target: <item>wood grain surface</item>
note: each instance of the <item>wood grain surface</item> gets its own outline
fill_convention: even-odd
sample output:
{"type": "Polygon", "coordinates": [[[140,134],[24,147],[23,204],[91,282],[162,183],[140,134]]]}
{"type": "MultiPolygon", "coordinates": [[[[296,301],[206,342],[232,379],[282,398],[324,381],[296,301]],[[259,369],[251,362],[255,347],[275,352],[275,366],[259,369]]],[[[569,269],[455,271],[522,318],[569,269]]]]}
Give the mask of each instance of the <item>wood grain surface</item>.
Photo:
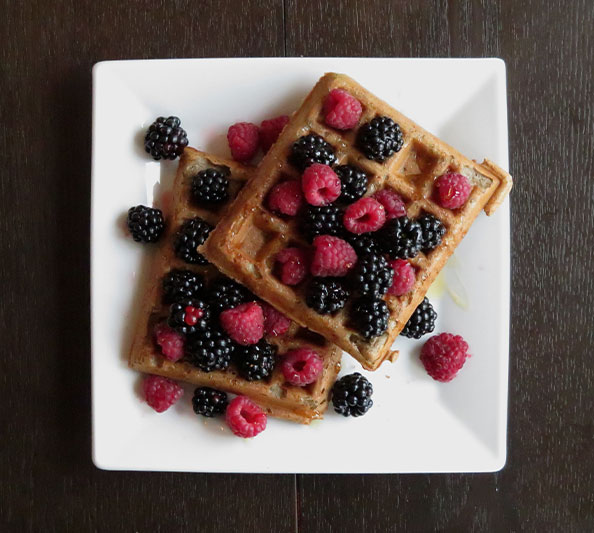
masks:
{"type": "MultiPolygon", "coordinates": [[[[594,531],[594,277],[594,202],[593,133],[594,4],[593,0],[453,1],[323,1],[305,0],[178,1],[2,0],[0,31],[0,255],[2,349],[0,381],[0,530],[5,531],[246,531],[250,532],[319,531],[594,531]],[[90,460],[89,228],[91,66],[105,59],[284,55],[325,56],[498,56],[507,61],[511,171],[517,181],[512,198],[512,314],[508,463],[501,473],[481,475],[268,476],[102,472],[90,460]]],[[[439,83],[464,83],[460,80],[435,80],[439,83]]]]}

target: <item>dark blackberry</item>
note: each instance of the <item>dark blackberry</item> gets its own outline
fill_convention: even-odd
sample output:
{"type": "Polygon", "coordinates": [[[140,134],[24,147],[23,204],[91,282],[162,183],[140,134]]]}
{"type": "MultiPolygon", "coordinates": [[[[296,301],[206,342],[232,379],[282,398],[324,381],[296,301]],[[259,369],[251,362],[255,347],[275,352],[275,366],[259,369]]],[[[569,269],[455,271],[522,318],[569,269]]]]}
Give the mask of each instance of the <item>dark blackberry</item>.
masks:
{"type": "Polygon", "coordinates": [[[333,168],[340,179],[341,183],[341,193],[338,200],[345,203],[351,203],[359,199],[366,193],[367,189],[368,179],[366,173],[354,166],[350,165],[341,165],[333,168]]]}
{"type": "Polygon", "coordinates": [[[138,206],[132,207],[128,210],[127,221],[128,228],[135,242],[140,242],[149,243],[158,241],[165,228],[162,211],[159,209],[147,207],[139,204],[138,206]]]}
{"type": "Polygon", "coordinates": [[[291,153],[289,157],[289,162],[298,169],[302,171],[315,162],[328,165],[333,165],[336,159],[334,152],[334,148],[320,136],[315,134],[311,134],[301,137],[292,144],[291,153]]]}
{"type": "Polygon", "coordinates": [[[371,397],[373,393],[373,385],[363,376],[358,372],[345,376],[335,382],[332,391],[332,402],[336,412],[346,417],[351,416],[357,417],[365,414],[373,405],[373,401],[371,397]]]}
{"type": "Polygon", "coordinates": [[[245,346],[238,346],[235,355],[235,360],[240,375],[248,381],[253,381],[262,380],[269,377],[274,369],[276,361],[276,355],[277,347],[262,340],[256,344],[245,346]]]}
{"type": "Polygon", "coordinates": [[[345,240],[347,240],[355,250],[358,256],[372,253],[378,255],[381,251],[376,240],[370,233],[356,234],[348,232],[345,232],[345,240]]]}
{"type": "Polygon", "coordinates": [[[216,315],[225,310],[233,308],[245,302],[255,300],[255,298],[250,291],[238,283],[231,279],[226,277],[219,277],[210,284],[208,295],[211,311],[216,315]]]}
{"type": "Polygon", "coordinates": [[[169,310],[168,325],[179,332],[185,335],[192,335],[199,331],[207,329],[209,324],[210,312],[205,301],[194,299],[189,300],[183,300],[172,304],[169,310]]]}
{"type": "Polygon", "coordinates": [[[145,136],[144,146],[146,151],[156,160],[165,159],[170,159],[172,160],[181,155],[184,149],[188,144],[187,134],[184,129],[180,127],[180,118],[173,116],[167,118],[163,117],[158,117],[149,127],[145,136]]]}
{"type": "Polygon", "coordinates": [[[334,278],[314,278],[307,288],[306,299],[306,304],[320,314],[328,314],[336,312],[344,307],[349,296],[349,291],[344,287],[340,281],[334,278]]]}
{"type": "Polygon", "coordinates": [[[222,203],[228,199],[228,193],[229,181],[225,173],[214,168],[209,168],[199,172],[192,180],[191,191],[193,200],[199,205],[210,205],[222,203]]]}
{"type": "Polygon", "coordinates": [[[415,257],[419,251],[422,245],[422,230],[420,224],[416,221],[411,220],[407,217],[400,217],[389,220],[376,234],[378,242],[383,252],[389,255],[391,259],[401,258],[403,259],[415,257]]]}
{"type": "Polygon", "coordinates": [[[387,330],[388,325],[389,311],[385,302],[378,298],[364,296],[355,301],[351,309],[351,318],[355,327],[360,334],[367,339],[379,336],[387,330]]]}
{"type": "Polygon", "coordinates": [[[236,345],[225,333],[216,328],[212,328],[200,331],[188,338],[185,345],[185,354],[190,363],[206,372],[210,372],[214,370],[225,370],[229,365],[236,345]]]}
{"type": "Polygon", "coordinates": [[[422,233],[422,243],[421,248],[425,253],[435,248],[441,244],[443,235],[445,234],[445,228],[439,219],[432,215],[427,214],[418,218],[417,221],[420,224],[422,233]]]}
{"type": "Polygon", "coordinates": [[[213,229],[211,225],[199,217],[185,221],[178,232],[175,240],[174,247],[176,256],[188,263],[192,264],[205,265],[209,262],[196,250],[198,246],[204,243],[210,232],[213,229]]]}
{"type": "Polygon", "coordinates": [[[358,260],[355,266],[351,271],[349,275],[349,279],[353,292],[357,294],[379,298],[385,294],[391,286],[393,281],[394,271],[389,265],[387,261],[382,255],[369,254],[359,256],[358,260]]]}
{"type": "Polygon", "coordinates": [[[342,236],[344,229],[342,221],[343,215],[342,210],[334,205],[329,205],[325,206],[308,206],[301,218],[300,228],[306,239],[310,242],[318,235],[325,235],[342,236]]]}
{"type": "Polygon", "coordinates": [[[162,280],[163,300],[164,304],[171,304],[183,300],[191,299],[196,297],[204,290],[204,282],[202,276],[191,271],[187,270],[174,269],[167,273],[162,280]]]}
{"type": "Polygon", "coordinates": [[[417,339],[428,333],[434,332],[437,314],[426,296],[415,310],[407,322],[400,334],[407,337],[417,339]]]}
{"type": "Polygon", "coordinates": [[[381,162],[400,150],[403,144],[403,136],[399,126],[391,118],[384,116],[373,118],[370,122],[365,124],[359,129],[357,137],[357,146],[364,154],[369,159],[381,162]]]}
{"type": "Polygon", "coordinates": [[[228,404],[227,393],[208,387],[200,387],[195,389],[192,401],[193,410],[198,415],[210,418],[218,414],[224,414],[228,404]]]}

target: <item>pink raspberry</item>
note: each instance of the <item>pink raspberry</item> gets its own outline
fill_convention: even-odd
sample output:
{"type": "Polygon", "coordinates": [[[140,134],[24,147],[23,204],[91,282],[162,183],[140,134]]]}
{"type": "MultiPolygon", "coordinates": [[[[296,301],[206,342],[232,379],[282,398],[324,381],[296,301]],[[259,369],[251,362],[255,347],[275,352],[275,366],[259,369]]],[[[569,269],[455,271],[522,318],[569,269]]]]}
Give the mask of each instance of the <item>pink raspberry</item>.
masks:
{"type": "Polygon", "coordinates": [[[333,89],[326,98],[324,103],[323,110],[326,124],[334,128],[341,130],[346,130],[355,127],[361,117],[362,109],[361,103],[349,93],[342,89],[333,89]]]}
{"type": "Polygon", "coordinates": [[[467,178],[461,174],[457,173],[447,173],[438,177],[435,183],[437,191],[438,204],[445,208],[452,209],[457,209],[463,206],[469,197],[472,187],[467,178]]]}
{"type": "Polygon", "coordinates": [[[259,129],[255,124],[244,122],[239,122],[229,127],[227,135],[228,142],[230,147],[233,159],[240,162],[247,162],[253,158],[258,150],[259,142],[259,129]]]}
{"type": "Polygon", "coordinates": [[[160,322],[154,327],[154,332],[156,343],[160,346],[162,354],[168,359],[173,362],[175,362],[182,358],[184,354],[184,336],[177,332],[166,324],[165,322],[160,322]]]}
{"type": "Polygon", "coordinates": [[[339,178],[330,166],[318,163],[314,163],[305,170],[302,176],[302,188],[307,202],[312,205],[317,206],[327,205],[333,202],[340,196],[341,188],[341,182],[339,178]]]}
{"type": "Polygon", "coordinates": [[[154,375],[148,375],[143,382],[143,388],[145,397],[147,404],[157,412],[163,412],[177,402],[183,393],[183,388],[173,381],[163,377],[154,375]]]}
{"type": "Polygon", "coordinates": [[[303,204],[303,194],[300,183],[296,180],[291,180],[277,184],[271,191],[268,196],[268,207],[273,211],[292,216],[296,215],[303,204]]]}
{"type": "Polygon", "coordinates": [[[378,201],[369,197],[364,197],[351,204],[346,209],[343,218],[343,223],[346,229],[352,233],[359,234],[376,231],[380,229],[384,224],[386,220],[386,215],[384,206],[378,201]]]}
{"type": "Polygon", "coordinates": [[[220,314],[219,320],[222,327],[232,340],[242,345],[248,345],[255,344],[263,337],[264,331],[264,318],[262,309],[256,302],[248,302],[231,309],[227,309],[220,314]]]}
{"type": "Polygon", "coordinates": [[[373,197],[384,206],[386,213],[386,220],[390,220],[394,218],[398,218],[407,215],[406,207],[404,202],[398,193],[391,189],[385,188],[375,193],[373,197]]]}
{"type": "Polygon", "coordinates": [[[267,152],[277,139],[284,127],[289,122],[289,117],[286,115],[282,115],[271,119],[262,121],[260,128],[260,144],[264,152],[267,152]]]}
{"type": "Polygon", "coordinates": [[[416,275],[414,267],[407,261],[403,259],[398,259],[389,261],[389,265],[393,268],[394,274],[392,286],[387,290],[388,294],[399,296],[406,294],[411,290],[416,280],[416,275]]]}
{"type": "Polygon", "coordinates": [[[349,243],[335,236],[323,235],[314,238],[313,243],[315,250],[310,270],[313,275],[321,277],[334,276],[345,276],[354,266],[357,261],[357,256],[355,251],[349,243]]]}
{"type": "Polygon", "coordinates": [[[256,436],[266,428],[267,420],[267,415],[259,406],[246,396],[237,396],[228,405],[225,416],[228,425],[233,433],[237,436],[245,438],[250,438],[256,436]]]}
{"type": "Polygon", "coordinates": [[[291,324],[291,320],[279,311],[265,302],[261,303],[264,319],[264,334],[267,336],[282,336],[287,332],[291,324]]]}
{"type": "Polygon", "coordinates": [[[471,355],[467,353],[468,349],[468,345],[461,336],[448,333],[443,333],[432,337],[425,343],[421,350],[420,358],[428,374],[434,379],[441,382],[448,382],[452,380],[463,366],[466,360],[471,355]]]}
{"type": "Polygon", "coordinates": [[[287,382],[293,385],[300,386],[304,386],[315,382],[322,371],[323,367],[323,363],[321,358],[314,350],[307,348],[298,348],[298,349],[289,350],[281,364],[281,370],[287,382]]]}
{"type": "Polygon", "coordinates": [[[308,260],[306,251],[299,248],[293,247],[281,250],[276,256],[276,260],[279,276],[282,282],[287,285],[297,285],[304,279],[307,273],[308,265],[308,260]]]}

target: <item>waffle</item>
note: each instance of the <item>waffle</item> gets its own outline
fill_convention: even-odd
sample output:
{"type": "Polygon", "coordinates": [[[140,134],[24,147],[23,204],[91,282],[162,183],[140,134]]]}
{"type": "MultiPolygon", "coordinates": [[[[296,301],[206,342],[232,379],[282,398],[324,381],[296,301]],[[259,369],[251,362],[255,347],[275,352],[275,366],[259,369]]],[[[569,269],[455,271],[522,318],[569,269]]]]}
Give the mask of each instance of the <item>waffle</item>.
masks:
{"type": "Polygon", "coordinates": [[[200,249],[203,254],[229,276],[248,286],[252,291],[305,327],[317,332],[355,357],[367,369],[374,370],[386,359],[394,359],[393,342],[423,298],[430,285],[482,209],[490,216],[512,188],[511,176],[487,159],[481,165],[467,158],[395,110],[345,75],[329,73],[321,78],[288,123],[275,144],[261,162],[254,177],[237,198],[232,207],[200,249]],[[420,253],[411,262],[417,270],[417,281],[411,292],[401,297],[387,295],[385,299],[390,312],[388,328],[384,335],[368,340],[361,336],[349,322],[349,304],[335,315],[319,315],[305,304],[305,282],[295,288],[282,284],[273,273],[275,254],[286,246],[310,246],[301,236],[296,218],[279,217],[266,208],[265,199],[271,188],[281,180],[300,177],[299,172],[288,162],[291,146],[300,137],[311,133],[319,134],[335,148],[336,164],[352,164],[367,172],[369,179],[367,197],[388,186],[399,193],[406,202],[408,217],[413,218],[423,212],[436,215],[447,229],[442,244],[427,254],[420,253]],[[389,116],[400,125],[404,138],[402,149],[382,163],[369,160],[355,146],[357,127],[342,133],[325,125],[322,113],[323,102],[327,94],[334,88],[344,88],[362,103],[363,111],[359,126],[377,116],[389,116]],[[442,208],[432,199],[433,183],[436,177],[448,171],[464,174],[474,186],[469,199],[461,209],[454,211],[442,208]]]}
{"type": "Polygon", "coordinates": [[[227,209],[230,201],[214,211],[194,206],[190,199],[190,189],[192,178],[196,173],[209,167],[222,168],[229,173],[230,187],[230,198],[234,197],[254,171],[235,162],[221,159],[187,147],[181,158],[173,187],[172,212],[167,231],[157,250],[129,357],[129,367],[142,372],[159,375],[201,386],[208,386],[221,390],[250,397],[271,415],[303,423],[321,417],[327,406],[329,393],[340,367],[341,351],[322,337],[309,331],[293,322],[286,334],[279,337],[266,337],[266,341],[277,346],[279,355],[299,346],[310,346],[320,355],[324,362],[323,372],[315,383],[305,387],[297,387],[286,383],[278,365],[268,380],[251,382],[242,378],[232,366],[223,371],[205,372],[184,361],[172,362],[163,357],[153,339],[152,332],[156,323],[166,318],[168,309],[162,303],[162,290],[161,283],[163,276],[173,268],[187,269],[200,273],[207,281],[221,275],[212,265],[201,266],[188,264],[175,256],[172,244],[178,229],[185,220],[199,216],[214,226],[227,209]]]}

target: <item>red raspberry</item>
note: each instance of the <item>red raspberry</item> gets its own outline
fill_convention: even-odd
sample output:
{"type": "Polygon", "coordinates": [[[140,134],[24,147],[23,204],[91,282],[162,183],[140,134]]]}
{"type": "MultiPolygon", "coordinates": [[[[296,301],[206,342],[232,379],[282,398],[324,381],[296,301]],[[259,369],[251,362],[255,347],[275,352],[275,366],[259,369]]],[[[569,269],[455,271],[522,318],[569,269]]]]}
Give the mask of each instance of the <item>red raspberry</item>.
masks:
{"type": "Polygon", "coordinates": [[[302,188],[307,202],[312,205],[317,206],[327,205],[333,202],[340,196],[341,188],[341,182],[339,178],[330,166],[318,163],[314,163],[305,170],[302,176],[302,188]]]}
{"type": "Polygon", "coordinates": [[[416,280],[416,275],[414,267],[407,261],[403,259],[398,259],[389,261],[389,265],[393,268],[394,274],[392,286],[387,290],[388,294],[399,296],[406,294],[411,290],[416,280]]]}
{"type": "Polygon", "coordinates": [[[469,197],[472,187],[467,178],[461,174],[457,173],[446,173],[437,178],[435,185],[437,192],[438,204],[445,208],[456,209],[462,207],[469,197]]]}
{"type": "Polygon", "coordinates": [[[361,117],[362,109],[361,103],[349,93],[342,89],[334,89],[329,93],[324,102],[323,110],[326,124],[334,128],[341,130],[346,130],[355,127],[361,117]]]}
{"type": "Polygon", "coordinates": [[[162,354],[168,359],[175,362],[182,358],[184,354],[184,336],[170,327],[164,322],[160,322],[154,327],[154,332],[156,343],[160,346],[162,354]]]}
{"type": "Polygon", "coordinates": [[[273,211],[279,212],[283,214],[293,216],[297,214],[303,203],[303,194],[300,183],[296,180],[291,180],[277,184],[271,191],[268,196],[268,207],[273,211]]]}
{"type": "Polygon", "coordinates": [[[287,285],[297,285],[304,279],[307,273],[308,265],[308,260],[306,251],[299,248],[285,248],[276,255],[276,261],[278,265],[279,276],[282,282],[287,285]]]}
{"type": "Polygon", "coordinates": [[[146,401],[155,411],[161,413],[177,402],[183,393],[183,388],[173,381],[163,377],[154,375],[148,375],[143,382],[143,388],[146,401]]]}
{"type": "Polygon", "coordinates": [[[242,345],[248,345],[255,344],[263,337],[264,331],[264,318],[262,309],[256,302],[248,302],[231,309],[227,309],[221,313],[219,318],[221,326],[234,341],[242,345]]]}
{"type": "Polygon", "coordinates": [[[315,351],[308,348],[298,348],[298,349],[289,350],[281,364],[281,369],[287,382],[293,385],[300,386],[304,386],[315,382],[322,371],[323,367],[323,363],[321,358],[315,351]]]}
{"type": "Polygon", "coordinates": [[[286,115],[282,115],[275,118],[262,121],[260,128],[260,144],[264,152],[267,152],[277,139],[284,127],[289,122],[289,117],[286,115]]]}
{"type": "Polygon", "coordinates": [[[287,332],[291,324],[291,320],[279,311],[265,302],[260,304],[262,308],[264,319],[264,334],[267,336],[282,336],[287,332]]]}
{"type": "Polygon", "coordinates": [[[386,215],[384,206],[378,201],[370,197],[366,197],[358,200],[346,208],[343,218],[343,223],[346,229],[352,233],[359,234],[376,231],[380,229],[384,224],[386,220],[386,215]]]}
{"type": "Polygon", "coordinates": [[[386,213],[386,220],[390,220],[394,218],[398,218],[407,215],[405,204],[400,195],[391,189],[385,188],[375,193],[373,197],[384,206],[386,213]]]}
{"type": "Polygon", "coordinates": [[[315,237],[313,244],[315,249],[311,267],[311,273],[315,276],[323,277],[332,276],[345,276],[354,266],[357,261],[357,256],[355,251],[349,243],[335,236],[322,235],[315,237]]]}
{"type": "Polygon", "coordinates": [[[467,353],[468,345],[461,336],[448,333],[443,333],[432,337],[425,343],[421,350],[420,358],[428,374],[434,379],[441,382],[448,382],[452,380],[463,366],[466,360],[471,355],[467,353]]]}
{"type": "Polygon", "coordinates": [[[233,159],[240,162],[246,162],[252,159],[255,155],[258,149],[259,141],[259,129],[255,124],[244,122],[239,122],[229,127],[227,135],[228,142],[230,147],[233,159]]]}
{"type": "Polygon", "coordinates": [[[250,438],[256,436],[266,428],[267,420],[267,415],[259,406],[246,396],[238,396],[229,403],[226,412],[226,420],[232,432],[237,436],[245,438],[250,438]]]}

